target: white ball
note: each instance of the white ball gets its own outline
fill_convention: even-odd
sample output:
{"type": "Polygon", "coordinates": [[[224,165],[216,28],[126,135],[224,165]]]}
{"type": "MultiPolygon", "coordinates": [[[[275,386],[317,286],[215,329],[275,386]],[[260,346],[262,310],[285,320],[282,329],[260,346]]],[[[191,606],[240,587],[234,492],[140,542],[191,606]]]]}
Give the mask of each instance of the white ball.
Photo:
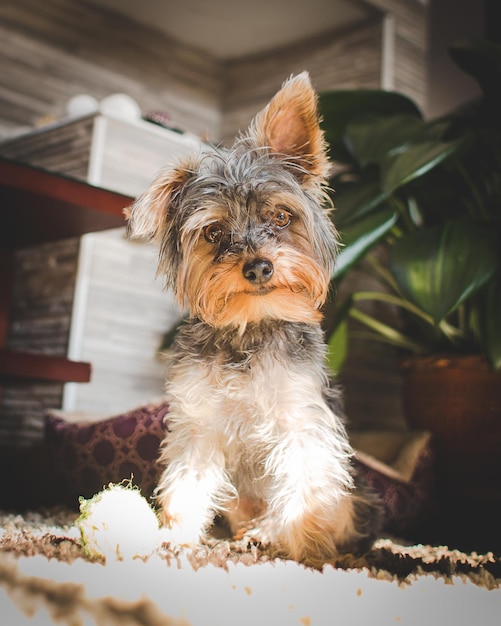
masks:
{"type": "Polygon", "coordinates": [[[66,112],[71,117],[78,117],[91,114],[97,112],[99,109],[99,103],[97,99],[90,95],[86,94],[80,94],[71,98],[66,105],[66,112]]]}
{"type": "Polygon", "coordinates": [[[152,554],[161,544],[161,539],[158,518],[138,489],[110,484],[109,487],[100,492],[89,500],[82,499],[80,505],[81,514],[76,523],[80,531],[83,543],[88,555],[92,557],[101,557],[120,560],[146,557],[152,554]]]}
{"type": "Polygon", "coordinates": [[[113,94],[105,98],[101,101],[100,108],[101,113],[111,116],[126,119],[139,119],[141,116],[141,110],[137,102],[129,96],[121,93],[113,94]]]}

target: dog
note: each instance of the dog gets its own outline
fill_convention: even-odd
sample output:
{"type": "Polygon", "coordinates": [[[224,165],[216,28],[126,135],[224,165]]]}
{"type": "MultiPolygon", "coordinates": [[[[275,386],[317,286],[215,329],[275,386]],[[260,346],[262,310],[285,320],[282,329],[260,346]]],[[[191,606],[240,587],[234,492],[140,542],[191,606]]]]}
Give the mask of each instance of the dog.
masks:
{"type": "Polygon", "coordinates": [[[212,148],[158,174],[148,189],[127,210],[128,237],[159,242],[158,271],[189,312],[189,320],[180,329],[167,358],[168,431],[159,456],[163,470],[156,491],[161,520],[172,544],[193,545],[203,540],[216,515],[223,514],[233,533],[244,532],[256,541],[274,544],[285,556],[311,565],[325,562],[343,553],[361,554],[369,550],[381,525],[381,509],[376,497],[358,480],[352,466],[353,452],[346,435],[339,391],[331,381],[326,365],[321,309],[328,295],[337,249],[337,235],[330,216],[331,208],[326,188],[329,163],[319,119],[317,97],[307,72],[289,78],[229,150],[212,148]]]}

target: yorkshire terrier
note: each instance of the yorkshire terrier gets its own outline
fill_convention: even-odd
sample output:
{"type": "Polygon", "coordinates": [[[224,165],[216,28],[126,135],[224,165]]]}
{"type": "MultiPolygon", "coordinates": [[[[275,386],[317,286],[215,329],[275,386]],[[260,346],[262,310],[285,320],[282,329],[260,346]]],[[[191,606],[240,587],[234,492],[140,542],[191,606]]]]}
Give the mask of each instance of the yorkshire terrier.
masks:
{"type": "Polygon", "coordinates": [[[244,529],[256,540],[273,543],[288,557],[307,563],[322,563],[344,552],[361,553],[368,551],[381,525],[379,501],[356,477],[350,461],[353,453],[346,434],[338,389],[329,381],[320,312],[328,293],[336,252],[336,232],[329,215],[330,206],[325,186],[329,165],[317,110],[317,97],[306,71],[288,80],[230,150],[212,149],[159,174],[148,189],[127,211],[129,236],[160,242],[158,271],[189,311],[189,321],[180,329],[168,357],[166,393],[170,404],[167,433],[160,456],[164,469],[156,491],[162,519],[172,543],[193,545],[203,539],[217,514],[224,514],[234,534],[244,529]]]}

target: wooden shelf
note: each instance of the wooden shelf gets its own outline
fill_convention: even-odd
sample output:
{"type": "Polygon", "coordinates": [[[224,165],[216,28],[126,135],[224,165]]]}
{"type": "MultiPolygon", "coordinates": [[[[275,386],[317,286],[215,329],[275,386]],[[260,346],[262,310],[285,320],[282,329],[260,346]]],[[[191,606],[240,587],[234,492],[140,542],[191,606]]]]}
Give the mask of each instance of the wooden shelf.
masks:
{"type": "Polygon", "coordinates": [[[123,209],[132,202],[132,197],[92,186],[92,185],[0,157],[0,213],[2,224],[0,231],[0,249],[8,249],[82,235],[86,233],[118,227],[125,225],[123,209]]]}
{"type": "Polygon", "coordinates": [[[15,248],[38,244],[81,235],[125,225],[123,209],[131,203],[132,198],[63,176],[0,157],[0,218],[2,225],[0,229],[0,384],[13,381],[18,382],[49,381],[62,383],[71,382],[85,383],[90,381],[91,367],[90,363],[72,361],[66,358],[37,353],[10,350],[6,348],[7,333],[12,286],[13,265],[15,248]]]}
{"type": "Polygon", "coordinates": [[[0,383],[16,381],[56,382],[64,383],[73,382],[85,383],[90,381],[91,373],[91,367],[90,363],[72,361],[63,357],[59,357],[37,353],[16,351],[5,349],[0,349],[0,383]]]}

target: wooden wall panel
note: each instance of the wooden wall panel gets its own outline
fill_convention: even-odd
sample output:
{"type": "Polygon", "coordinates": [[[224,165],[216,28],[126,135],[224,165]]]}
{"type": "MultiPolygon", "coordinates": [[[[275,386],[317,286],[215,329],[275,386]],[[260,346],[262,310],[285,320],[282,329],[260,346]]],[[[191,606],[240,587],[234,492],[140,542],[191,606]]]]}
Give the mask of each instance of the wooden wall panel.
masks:
{"type": "Polygon", "coordinates": [[[381,57],[382,19],[376,19],[356,28],[341,32],[337,31],[320,39],[311,40],[296,46],[279,50],[271,55],[262,55],[230,63],[225,66],[225,93],[223,104],[222,138],[227,142],[246,126],[252,117],[265,105],[287,77],[308,69],[315,87],[320,91],[363,87],[368,88],[376,88],[380,87],[381,57]]]}
{"type": "Polygon", "coordinates": [[[370,4],[379,9],[384,15],[392,17],[394,22],[394,34],[392,67],[393,73],[393,90],[401,92],[412,98],[426,115],[427,103],[427,73],[428,51],[428,19],[427,0],[370,0],[370,4]]]}
{"type": "Polygon", "coordinates": [[[45,117],[60,118],[64,113],[67,100],[78,93],[88,93],[100,100],[113,93],[124,92],[136,100],[144,111],[155,110],[168,111],[179,126],[213,138],[219,133],[220,65],[209,56],[174,42],[160,33],[134,23],[111,12],[100,10],[87,3],[68,0],[17,0],[0,4],[0,134],[0,140],[22,126],[32,126],[45,117]]]}

